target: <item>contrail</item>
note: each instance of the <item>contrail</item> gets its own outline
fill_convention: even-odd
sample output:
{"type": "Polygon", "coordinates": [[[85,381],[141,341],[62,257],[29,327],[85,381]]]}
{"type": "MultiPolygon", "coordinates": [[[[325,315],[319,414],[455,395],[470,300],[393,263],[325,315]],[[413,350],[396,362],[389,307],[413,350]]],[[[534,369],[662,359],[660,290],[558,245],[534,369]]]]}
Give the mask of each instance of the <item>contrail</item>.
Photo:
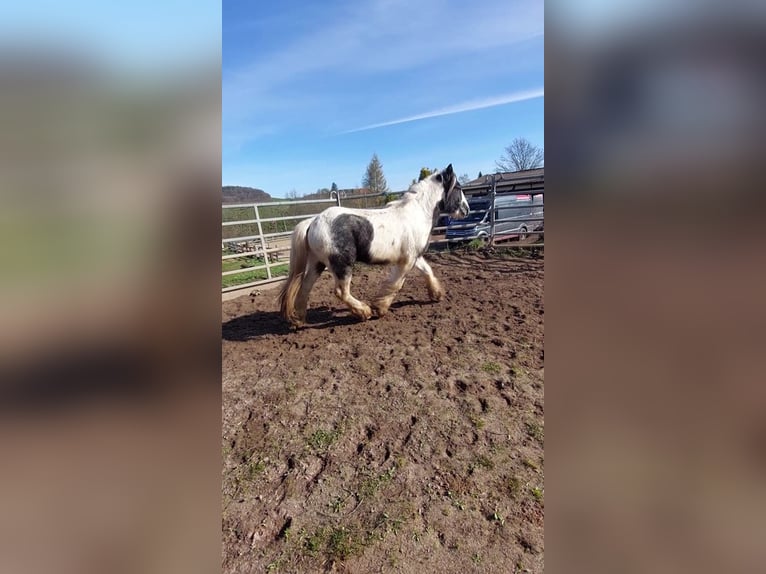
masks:
{"type": "Polygon", "coordinates": [[[517,92],[480,100],[474,100],[457,104],[436,110],[420,114],[370,125],[342,132],[341,134],[353,133],[368,130],[435,117],[488,108],[533,99],[544,96],[544,88],[538,88],[532,90],[517,92]]]}

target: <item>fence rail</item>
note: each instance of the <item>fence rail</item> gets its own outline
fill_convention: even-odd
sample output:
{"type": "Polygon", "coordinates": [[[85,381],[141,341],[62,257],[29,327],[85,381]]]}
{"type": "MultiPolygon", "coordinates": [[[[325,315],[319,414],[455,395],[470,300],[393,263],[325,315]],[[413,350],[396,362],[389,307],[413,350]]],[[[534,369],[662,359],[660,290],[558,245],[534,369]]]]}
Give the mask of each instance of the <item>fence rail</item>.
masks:
{"type": "MultiPolygon", "coordinates": [[[[222,292],[226,293],[255,287],[279,280],[287,273],[292,229],[287,229],[288,224],[294,224],[301,220],[315,216],[328,206],[362,201],[366,204],[371,201],[381,205],[380,198],[398,198],[406,192],[395,192],[350,196],[332,191],[329,198],[228,204],[222,206],[223,218],[222,229],[242,226],[247,234],[222,238],[222,292]],[[282,207],[299,208],[306,205],[318,208],[307,213],[262,217],[261,210],[282,207]],[[227,209],[252,210],[248,219],[227,220],[225,216],[227,209]],[[285,231],[264,231],[264,224],[276,224],[283,221],[285,231]],[[233,279],[244,274],[252,275],[240,282],[233,279]],[[240,259],[240,267],[235,267],[240,259]]],[[[489,221],[482,224],[489,227],[487,242],[493,245],[496,240],[519,236],[519,232],[497,233],[498,224],[523,221],[520,217],[496,218],[496,198],[511,195],[543,195],[543,189],[529,188],[529,180],[519,180],[524,189],[512,190],[503,182],[503,190],[498,192],[494,176],[490,176],[483,187],[473,186],[465,189],[468,200],[485,197],[488,201],[487,209],[471,211],[467,217],[482,212],[490,212],[489,221]]],[[[448,225],[435,225],[432,230],[432,237],[429,248],[438,249],[448,245],[471,240],[464,238],[447,238],[446,230],[473,229],[479,221],[448,222],[448,225]]],[[[522,218],[524,223],[544,222],[544,217],[531,214],[522,218]]],[[[528,205],[503,205],[502,209],[529,209],[528,205]]],[[[544,236],[544,231],[527,229],[527,235],[544,236]]],[[[519,247],[543,247],[544,243],[518,244],[519,247]]],[[[437,222],[442,222],[448,214],[440,213],[437,222]]]]}

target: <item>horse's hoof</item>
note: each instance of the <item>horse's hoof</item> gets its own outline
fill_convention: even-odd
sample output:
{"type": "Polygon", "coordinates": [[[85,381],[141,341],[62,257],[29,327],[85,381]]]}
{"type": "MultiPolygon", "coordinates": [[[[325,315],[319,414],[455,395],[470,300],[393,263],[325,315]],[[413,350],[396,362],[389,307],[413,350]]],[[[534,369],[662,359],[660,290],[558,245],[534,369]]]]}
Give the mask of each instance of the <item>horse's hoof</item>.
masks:
{"type": "Polygon", "coordinates": [[[376,306],[375,311],[376,316],[380,318],[384,316],[388,313],[389,309],[386,307],[377,307],[376,306]]]}
{"type": "Polygon", "coordinates": [[[438,302],[442,300],[445,294],[441,291],[433,291],[429,293],[429,294],[431,301],[436,302],[438,302]]]}
{"type": "Polygon", "coordinates": [[[388,313],[390,305],[383,300],[372,301],[372,307],[376,316],[380,318],[384,316],[388,313]]]}
{"type": "Polygon", "coordinates": [[[353,314],[363,321],[365,321],[371,318],[373,313],[371,308],[366,305],[362,307],[352,310],[353,314]]]}
{"type": "Polygon", "coordinates": [[[436,302],[441,301],[444,296],[444,291],[440,284],[436,281],[432,282],[434,283],[428,285],[428,291],[431,301],[436,302]]]}

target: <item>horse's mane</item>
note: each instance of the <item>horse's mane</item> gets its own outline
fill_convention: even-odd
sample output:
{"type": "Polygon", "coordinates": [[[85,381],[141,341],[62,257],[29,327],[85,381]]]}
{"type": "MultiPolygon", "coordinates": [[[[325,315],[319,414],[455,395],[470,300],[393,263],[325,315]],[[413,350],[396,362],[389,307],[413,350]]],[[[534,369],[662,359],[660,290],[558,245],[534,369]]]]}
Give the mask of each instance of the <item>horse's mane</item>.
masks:
{"type": "Polygon", "coordinates": [[[422,197],[421,188],[428,184],[427,178],[410,185],[407,191],[398,199],[390,202],[386,204],[387,207],[391,207],[403,205],[416,201],[420,197],[422,197]]]}

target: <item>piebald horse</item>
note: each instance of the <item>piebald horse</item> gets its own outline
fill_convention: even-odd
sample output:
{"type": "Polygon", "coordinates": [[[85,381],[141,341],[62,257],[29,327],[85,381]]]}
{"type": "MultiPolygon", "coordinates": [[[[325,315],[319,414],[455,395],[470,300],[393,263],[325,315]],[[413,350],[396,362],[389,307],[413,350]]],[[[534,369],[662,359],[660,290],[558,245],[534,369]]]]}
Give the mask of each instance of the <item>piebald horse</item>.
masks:
{"type": "Polygon", "coordinates": [[[292,233],[289,272],[278,298],[282,316],[294,326],[299,327],[305,323],[309,293],[323,271],[328,268],[335,281],[334,293],[360,320],[368,320],[374,313],[379,317],[384,316],[404,282],[405,276],[413,267],[424,277],[431,300],[440,301],[445,291],[422,255],[427,249],[433,225],[441,211],[460,219],[469,213],[469,206],[450,164],[447,168],[412,185],[402,198],[376,209],[355,209],[343,207],[329,207],[314,217],[300,221],[292,233]],[[353,264],[357,261],[370,264],[391,266],[390,274],[370,304],[358,300],[351,295],[350,288],[353,264]]]}

